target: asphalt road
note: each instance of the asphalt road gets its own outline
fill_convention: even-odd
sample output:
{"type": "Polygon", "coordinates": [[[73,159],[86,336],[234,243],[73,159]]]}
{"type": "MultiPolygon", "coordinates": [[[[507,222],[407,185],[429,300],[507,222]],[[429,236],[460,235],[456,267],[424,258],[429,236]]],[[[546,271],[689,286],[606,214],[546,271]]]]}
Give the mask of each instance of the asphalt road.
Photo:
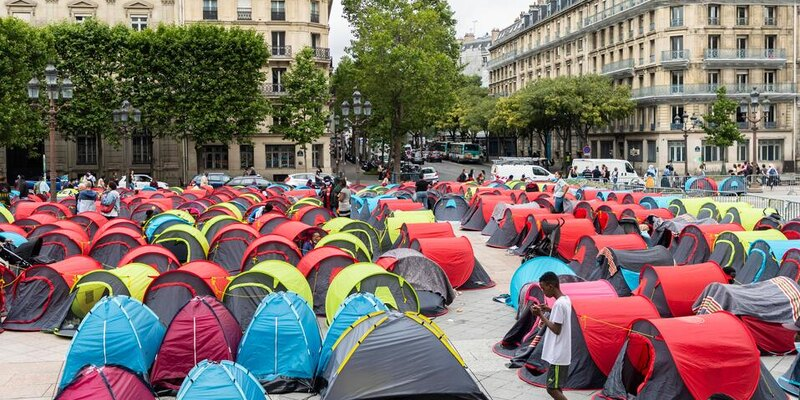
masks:
{"type": "MultiPolygon", "coordinates": [[[[454,181],[464,168],[468,173],[472,168],[476,176],[481,170],[485,171],[484,175],[490,175],[491,164],[462,164],[446,161],[440,162],[427,162],[421,167],[434,167],[439,174],[441,181],[454,181]]],[[[375,184],[379,183],[375,175],[365,175],[361,173],[357,176],[354,164],[347,164],[345,169],[347,177],[350,182],[355,182],[359,176],[362,184],[375,184]]]]}

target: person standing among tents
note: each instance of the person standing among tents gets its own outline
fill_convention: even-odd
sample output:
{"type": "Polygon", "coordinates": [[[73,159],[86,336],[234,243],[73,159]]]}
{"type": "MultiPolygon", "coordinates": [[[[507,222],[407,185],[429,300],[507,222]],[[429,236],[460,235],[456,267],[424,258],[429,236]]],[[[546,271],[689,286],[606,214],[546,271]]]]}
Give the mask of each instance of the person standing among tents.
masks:
{"type": "Polygon", "coordinates": [[[555,182],[555,186],[553,194],[555,199],[555,213],[564,213],[564,197],[569,189],[569,187],[566,182],[562,177],[561,171],[556,171],[553,180],[555,182]]]}
{"type": "Polygon", "coordinates": [[[87,183],[80,183],[78,186],[78,194],[76,200],[76,209],[78,214],[89,211],[96,211],[96,207],[97,193],[90,188],[87,183]]]}
{"type": "Polygon", "coordinates": [[[344,178],[340,178],[340,182],[341,188],[337,196],[338,202],[338,217],[349,217],[351,213],[351,193],[350,189],[346,185],[346,181],[344,178]]]}
{"type": "Polygon", "coordinates": [[[118,191],[116,182],[111,181],[107,186],[107,191],[101,196],[101,206],[100,211],[102,215],[109,219],[115,218],[119,216],[120,206],[120,195],[118,191]]]}
{"type": "Polygon", "coordinates": [[[417,202],[422,203],[425,209],[429,209],[428,198],[428,191],[430,183],[424,179],[420,179],[415,183],[416,191],[415,195],[417,202]]]}
{"type": "Polygon", "coordinates": [[[564,384],[567,380],[571,361],[571,318],[572,308],[570,298],[561,292],[558,276],[553,272],[547,272],[539,278],[539,283],[544,295],[555,299],[552,309],[543,304],[530,306],[533,315],[539,318],[542,324],[546,326],[546,331],[543,338],[543,346],[542,359],[550,364],[547,379],[547,392],[554,400],[566,400],[562,389],[564,384]],[[549,311],[549,315],[544,314],[549,311]]]}
{"type": "Polygon", "coordinates": [[[5,176],[0,175],[0,203],[7,208],[10,207],[10,197],[11,189],[10,185],[6,181],[5,176]]]}
{"type": "Polygon", "coordinates": [[[457,178],[457,182],[461,183],[466,182],[467,178],[466,171],[466,169],[462,169],[461,173],[460,174],[457,178]]]}

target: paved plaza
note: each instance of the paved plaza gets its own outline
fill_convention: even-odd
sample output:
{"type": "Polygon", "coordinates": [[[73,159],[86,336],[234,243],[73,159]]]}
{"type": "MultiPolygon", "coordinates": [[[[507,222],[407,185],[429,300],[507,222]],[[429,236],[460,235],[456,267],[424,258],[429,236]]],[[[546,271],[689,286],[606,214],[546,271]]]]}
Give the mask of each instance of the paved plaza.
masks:
{"type": "MultiPolygon", "coordinates": [[[[461,292],[446,315],[436,318],[436,322],[446,333],[487,392],[495,400],[536,399],[548,399],[546,391],[526,384],[517,378],[516,371],[505,368],[505,360],[492,353],[491,346],[501,338],[513,323],[514,314],[511,308],[493,301],[493,297],[507,292],[512,274],[521,261],[519,257],[507,255],[506,251],[486,247],[486,239],[477,232],[459,232],[469,238],[475,250],[476,256],[497,283],[496,287],[484,290],[461,292]]],[[[44,333],[27,333],[6,331],[0,335],[0,359],[2,363],[0,370],[0,384],[4,388],[0,393],[0,399],[50,399],[54,396],[56,385],[69,345],[68,340],[44,333]]],[[[778,357],[763,357],[764,363],[776,377],[786,371],[794,359],[794,355],[778,357]]],[[[318,396],[302,393],[285,395],[272,395],[271,399],[318,399],[318,396]]],[[[590,398],[595,392],[582,391],[566,393],[570,399],[590,398]]]]}

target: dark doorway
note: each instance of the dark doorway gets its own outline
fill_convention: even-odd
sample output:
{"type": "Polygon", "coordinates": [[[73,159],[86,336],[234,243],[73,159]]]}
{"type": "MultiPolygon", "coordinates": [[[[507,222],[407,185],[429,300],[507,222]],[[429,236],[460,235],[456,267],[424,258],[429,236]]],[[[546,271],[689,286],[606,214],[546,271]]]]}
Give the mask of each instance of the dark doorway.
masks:
{"type": "Polygon", "coordinates": [[[29,180],[35,180],[42,175],[44,167],[43,162],[44,146],[43,142],[35,146],[32,150],[13,147],[6,147],[5,155],[6,157],[6,169],[8,172],[8,182],[15,182],[17,175],[24,175],[29,180]]]}

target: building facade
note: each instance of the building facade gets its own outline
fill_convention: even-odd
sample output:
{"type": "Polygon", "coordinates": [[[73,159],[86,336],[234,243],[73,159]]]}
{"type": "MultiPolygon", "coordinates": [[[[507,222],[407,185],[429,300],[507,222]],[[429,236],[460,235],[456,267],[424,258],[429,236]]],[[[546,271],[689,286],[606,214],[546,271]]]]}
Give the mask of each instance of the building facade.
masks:
{"type": "MultiPolygon", "coordinates": [[[[482,86],[489,88],[489,79],[488,62],[490,54],[488,49],[491,44],[493,39],[492,35],[488,34],[477,38],[471,33],[464,36],[460,41],[461,45],[460,56],[460,63],[463,67],[463,74],[470,76],[477,76],[481,77],[482,86]]],[[[494,31],[496,36],[497,31],[494,31]]]]}
{"type": "MultiPolygon", "coordinates": [[[[262,34],[271,51],[263,93],[279,108],[281,96],[286,95],[281,79],[292,64],[294,55],[307,46],[314,49],[318,66],[330,74],[331,60],[329,45],[329,18],[333,0],[272,0],[257,2],[250,0],[225,1],[213,0],[192,1],[180,0],[8,0],[0,10],[0,17],[13,16],[37,25],[63,21],[80,22],[88,18],[95,18],[110,24],[122,24],[140,30],[163,24],[210,24],[256,30],[262,34]]],[[[270,180],[282,180],[287,174],[320,168],[331,170],[329,140],[327,136],[308,146],[306,151],[269,132],[274,121],[269,118],[262,125],[262,132],[246,144],[208,144],[196,147],[195,143],[138,136],[125,140],[118,150],[103,142],[100,132],[70,141],[59,140],[57,144],[57,171],[73,176],[90,171],[110,177],[120,176],[130,169],[152,175],[171,184],[187,183],[196,174],[204,172],[225,172],[233,176],[240,175],[245,168],[254,167],[258,173],[270,180]]],[[[9,176],[30,169],[40,174],[42,159],[31,161],[15,149],[0,150],[0,169],[9,176]]],[[[80,96],[80,87],[75,87],[75,95],[80,96]]]]}
{"type": "Polygon", "coordinates": [[[767,0],[753,4],[730,0],[694,2],[659,0],[563,0],[537,3],[500,33],[490,48],[490,91],[497,96],[508,96],[536,79],[594,73],[608,76],[618,85],[629,85],[637,107],[632,117],[591,134],[588,143],[576,143],[572,153],[588,145],[594,158],[626,158],[641,170],[649,164],[663,166],[671,160],[679,173],[683,174],[686,159],[691,174],[703,161],[711,172],[720,172],[724,158],[729,169],[732,164],[753,160],[752,132],[743,107],[738,108],[736,117],[746,141],[724,149],[706,145],[702,130],[697,128],[688,133],[688,140],[684,141],[683,123],[675,119],[685,114],[700,117],[707,112],[718,88],[724,85],[731,99],[748,101],[753,88],[771,102],[758,125],[758,163],[773,164],[783,171],[794,171],[797,158],[798,75],[797,66],[798,4],[789,0],[767,0]]]}

